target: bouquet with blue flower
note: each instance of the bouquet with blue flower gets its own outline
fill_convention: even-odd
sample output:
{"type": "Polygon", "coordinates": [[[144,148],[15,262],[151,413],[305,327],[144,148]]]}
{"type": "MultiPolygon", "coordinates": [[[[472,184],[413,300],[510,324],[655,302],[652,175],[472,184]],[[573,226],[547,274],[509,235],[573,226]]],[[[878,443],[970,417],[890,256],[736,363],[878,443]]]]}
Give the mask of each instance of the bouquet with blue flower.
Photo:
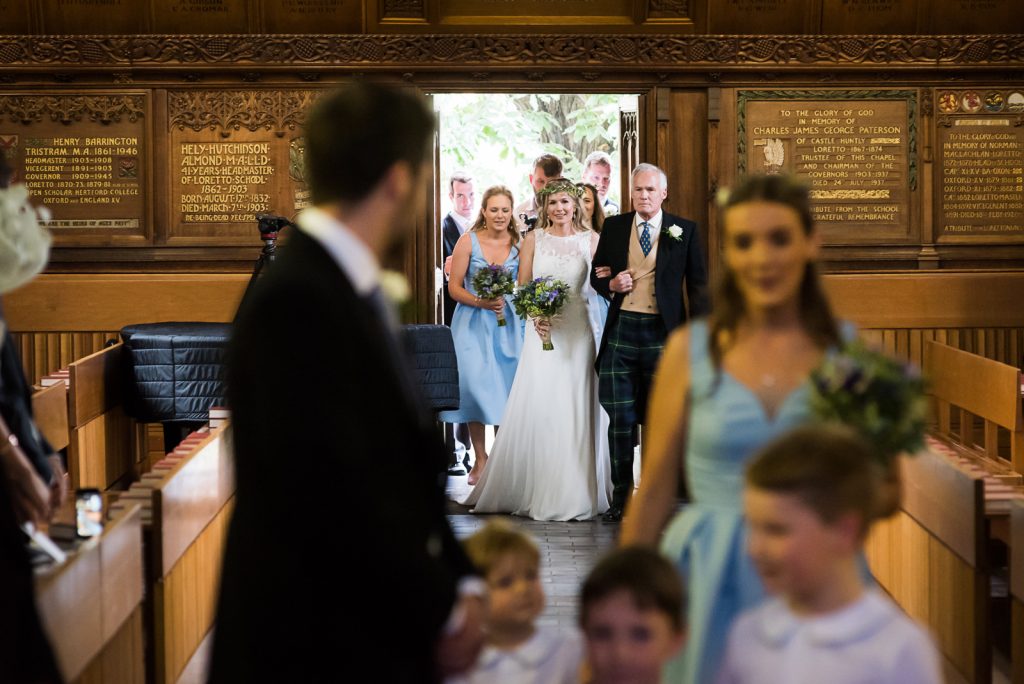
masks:
{"type": "MultiPolygon", "coordinates": [[[[491,300],[513,294],[515,287],[515,281],[510,271],[501,265],[495,264],[490,264],[477,270],[472,279],[472,284],[477,296],[485,300],[491,300]]],[[[496,313],[499,327],[506,327],[506,321],[502,312],[496,313]]]]}
{"type": "MultiPolygon", "coordinates": [[[[513,305],[516,312],[520,317],[528,317],[549,321],[553,316],[557,315],[566,302],[570,287],[563,281],[555,279],[551,276],[546,276],[535,279],[519,287],[513,297],[513,305]]],[[[550,337],[550,332],[541,333],[544,350],[554,350],[550,337]]]]}
{"type": "Polygon", "coordinates": [[[829,355],[818,369],[812,372],[811,410],[821,420],[840,422],[856,430],[875,447],[880,464],[888,471],[894,469],[894,460],[901,453],[915,454],[923,445],[926,425],[927,406],[924,381],[916,367],[898,362],[856,340],[848,344],[837,354],[829,355]]]}

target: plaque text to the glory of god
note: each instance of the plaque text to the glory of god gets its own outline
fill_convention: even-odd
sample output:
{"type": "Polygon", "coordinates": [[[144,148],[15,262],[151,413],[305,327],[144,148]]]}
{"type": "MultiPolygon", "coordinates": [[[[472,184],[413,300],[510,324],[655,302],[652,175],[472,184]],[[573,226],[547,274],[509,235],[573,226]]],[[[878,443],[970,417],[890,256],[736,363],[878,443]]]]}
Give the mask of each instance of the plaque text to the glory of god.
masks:
{"type": "Polygon", "coordinates": [[[793,173],[806,179],[811,188],[812,205],[816,221],[826,224],[865,224],[895,228],[908,224],[908,156],[907,105],[904,100],[814,101],[752,101],[747,104],[748,171],[756,173],[793,173]]]}

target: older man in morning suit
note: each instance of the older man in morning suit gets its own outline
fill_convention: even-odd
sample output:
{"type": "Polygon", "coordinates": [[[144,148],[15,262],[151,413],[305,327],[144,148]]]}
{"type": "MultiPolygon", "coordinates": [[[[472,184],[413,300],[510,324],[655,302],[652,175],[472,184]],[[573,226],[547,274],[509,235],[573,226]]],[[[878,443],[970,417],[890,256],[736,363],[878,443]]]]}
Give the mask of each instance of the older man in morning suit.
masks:
{"type": "Polygon", "coordinates": [[[380,261],[404,238],[421,206],[434,119],[422,99],[410,93],[359,82],[320,98],[306,121],[308,179],[314,207],[303,212],[274,264],[249,292],[236,317],[227,359],[227,395],[232,414],[237,490],[225,552],[210,672],[211,682],[302,682],[347,680],[359,669],[372,668],[375,681],[431,683],[472,666],[482,643],[483,586],[451,531],[445,515],[446,456],[431,415],[425,409],[393,329],[394,316],[380,286],[380,261]]]}
{"type": "Polygon", "coordinates": [[[596,270],[591,274],[591,282],[596,291],[612,301],[596,362],[599,379],[599,400],[610,417],[609,436],[613,497],[611,506],[602,518],[607,522],[619,522],[633,485],[633,452],[636,430],[645,417],[646,403],[655,369],[668,333],[688,319],[684,304],[684,286],[692,316],[703,315],[708,309],[706,294],[707,273],[695,222],[661,211],[667,193],[667,178],[662,170],[652,164],[639,164],[631,174],[631,198],[634,210],[606,219],[593,261],[596,270]],[[602,267],[610,270],[610,275],[597,276],[602,267]]]}

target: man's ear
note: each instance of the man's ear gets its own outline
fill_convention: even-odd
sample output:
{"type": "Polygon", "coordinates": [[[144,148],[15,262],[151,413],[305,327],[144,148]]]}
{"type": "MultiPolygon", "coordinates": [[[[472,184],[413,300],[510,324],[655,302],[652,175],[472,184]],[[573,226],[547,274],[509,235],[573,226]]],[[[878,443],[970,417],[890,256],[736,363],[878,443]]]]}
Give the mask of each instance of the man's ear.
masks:
{"type": "Polygon", "coordinates": [[[395,162],[385,173],[379,186],[385,197],[397,201],[402,201],[409,196],[415,180],[411,167],[408,162],[399,160],[395,162]]]}

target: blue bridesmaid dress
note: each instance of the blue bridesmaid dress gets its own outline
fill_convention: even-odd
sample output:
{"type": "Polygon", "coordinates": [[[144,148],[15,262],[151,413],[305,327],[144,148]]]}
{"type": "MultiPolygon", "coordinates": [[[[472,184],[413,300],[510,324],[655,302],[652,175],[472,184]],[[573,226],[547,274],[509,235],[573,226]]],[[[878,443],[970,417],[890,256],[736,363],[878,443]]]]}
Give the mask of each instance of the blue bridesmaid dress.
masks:
{"type": "MultiPolygon", "coordinates": [[[[506,295],[505,316],[506,325],[499,328],[496,314],[491,310],[457,303],[451,325],[457,359],[460,389],[460,409],[440,413],[440,421],[451,423],[479,422],[488,425],[500,425],[516,371],[523,343],[524,329],[511,304],[511,297],[506,295]]],[[[472,248],[470,262],[464,282],[465,289],[476,294],[472,285],[473,276],[479,269],[488,265],[475,233],[470,233],[472,248]]],[[[503,265],[517,279],[519,263],[519,248],[514,246],[503,265]]]]}
{"type": "Polygon", "coordinates": [[[746,551],[746,527],[743,521],[742,500],[745,464],[761,447],[791,429],[811,420],[809,379],[792,391],[772,418],[767,415],[759,398],[724,369],[716,369],[710,356],[707,322],[699,319],[691,323],[689,339],[691,384],[689,425],[685,469],[692,500],[670,523],[661,542],[662,553],[677,561],[689,594],[688,626],[689,640],[681,653],[665,668],[663,682],[702,684],[715,681],[730,628],[735,616],[759,603],[765,595],[762,583],[746,551]]]}

